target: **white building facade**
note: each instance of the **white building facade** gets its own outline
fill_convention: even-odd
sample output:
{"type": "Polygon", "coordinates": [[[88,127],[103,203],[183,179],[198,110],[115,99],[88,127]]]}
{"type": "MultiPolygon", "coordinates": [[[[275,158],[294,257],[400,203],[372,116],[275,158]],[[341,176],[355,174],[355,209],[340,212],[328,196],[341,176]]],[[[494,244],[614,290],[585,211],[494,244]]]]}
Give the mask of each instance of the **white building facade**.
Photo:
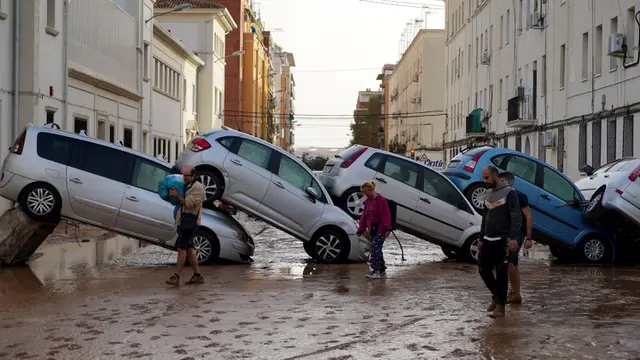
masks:
{"type": "Polygon", "coordinates": [[[487,143],[511,148],[536,157],[563,171],[573,180],[580,178],[580,170],[586,163],[597,167],[622,156],[640,156],[640,121],[636,113],[640,107],[640,80],[640,68],[637,64],[639,31],[636,14],[640,7],[639,0],[621,0],[617,2],[598,0],[573,1],[526,0],[506,1],[478,0],[451,0],[446,2],[446,93],[445,108],[448,113],[444,156],[447,161],[469,145],[487,143]],[[622,37],[628,50],[625,55],[622,37]]]}
{"type": "MultiPolygon", "coordinates": [[[[219,128],[223,125],[225,77],[225,35],[238,27],[226,8],[195,8],[158,17],[157,21],[184,45],[204,61],[204,65],[198,74],[198,81],[197,96],[198,131],[202,132],[215,128],[219,128]]],[[[158,8],[157,13],[167,12],[165,8],[158,8]]]]}
{"type": "Polygon", "coordinates": [[[156,23],[154,25],[151,74],[152,78],[153,92],[151,98],[150,132],[144,135],[149,139],[149,148],[145,150],[154,156],[162,155],[168,162],[175,162],[179,153],[196,133],[197,129],[197,80],[198,68],[204,65],[203,61],[190,51],[166,30],[156,23]]]}
{"type": "Polygon", "coordinates": [[[445,95],[443,91],[445,80],[445,69],[444,56],[439,56],[445,52],[445,31],[438,29],[424,29],[419,31],[395,67],[389,79],[390,102],[388,112],[388,134],[391,149],[396,144],[406,145],[407,152],[405,155],[409,156],[413,148],[416,159],[435,161],[442,159],[443,134],[445,129],[445,112],[443,108],[445,101],[445,95]]]}

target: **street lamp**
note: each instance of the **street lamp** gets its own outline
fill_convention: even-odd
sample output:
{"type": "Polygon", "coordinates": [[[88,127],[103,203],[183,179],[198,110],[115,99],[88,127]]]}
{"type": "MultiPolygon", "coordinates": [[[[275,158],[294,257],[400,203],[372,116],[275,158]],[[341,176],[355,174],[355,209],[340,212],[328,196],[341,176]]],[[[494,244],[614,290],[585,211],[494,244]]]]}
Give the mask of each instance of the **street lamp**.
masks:
{"type": "Polygon", "coordinates": [[[225,59],[231,57],[240,56],[244,54],[246,52],[243,50],[239,50],[232,53],[233,54],[223,57],[219,58],[213,62],[215,63],[223,59],[225,59]]]}
{"type": "Polygon", "coordinates": [[[145,24],[156,17],[162,16],[171,13],[183,11],[183,10],[192,8],[192,4],[186,3],[179,5],[170,10],[166,12],[157,14],[151,17],[145,21],[145,24]]]}

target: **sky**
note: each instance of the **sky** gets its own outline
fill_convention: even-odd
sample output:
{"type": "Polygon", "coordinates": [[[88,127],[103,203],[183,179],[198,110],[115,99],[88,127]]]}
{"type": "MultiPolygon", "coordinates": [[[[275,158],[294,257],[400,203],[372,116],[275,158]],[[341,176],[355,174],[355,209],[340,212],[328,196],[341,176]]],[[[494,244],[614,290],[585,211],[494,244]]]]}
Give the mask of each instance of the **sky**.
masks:
{"type": "MultiPolygon", "coordinates": [[[[434,0],[254,0],[266,30],[275,29],[272,34],[275,41],[286,51],[294,54],[296,65],[292,70],[296,84],[294,105],[298,126],[295,131],[295,147],[347,147],[350,137],[349,125],[356,103],[358,91],[368,89],[377,90],[380,83],[376,78],[385,63],[396,63],[399,59],[399,41],[408,21],[424,17],[422,8],[400,6],[404,4],[426,4],[442,6],[445,2],[434,0]],[[332,118],[328,116],[317,117],[313,115],[337,115],[332,118]]],[[[426,16],[427,28],[444,28],[444,11],[438,11],[426,16]]]]}

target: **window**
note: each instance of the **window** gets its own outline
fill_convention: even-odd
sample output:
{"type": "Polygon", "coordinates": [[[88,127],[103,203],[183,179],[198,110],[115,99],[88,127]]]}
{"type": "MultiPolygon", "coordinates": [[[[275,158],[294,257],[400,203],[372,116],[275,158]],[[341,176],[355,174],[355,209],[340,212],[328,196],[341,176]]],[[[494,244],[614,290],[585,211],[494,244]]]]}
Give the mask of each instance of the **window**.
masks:
{"type": "Polygon", "coordinates": [[[187,80],[185,79],[183,79],[183,85],[182,90],[183,94],[182,95],[182,99],[183,111],[186,111],[187,109],[187,80]]]}
{"type": "Polygon", "coordinates": [[[114,143],[115,141],[115,127],[114,125],[110,125],[109,128],[109,142],[114,143]]]}
{"type": "Polygon", "coordinates": [[[499,81],[499,88],[497,106],[499,110],[501,110],[503,105],[503,81],[501,78],[499,81]]]}
{"type": "Polygon", "coordinates": [[[170,153],[171,140],[157,137],[155,138],[154,139],[154,149],[153,156],[156,157],[159,155],[163,155],[163,157],[167,160],[168,160],[170,153]]]}
{"type": "Polygon", "coordinates": [[[179,148],[179,140],[176,140],[175,143],[175,150],[174,157],[175,155],[174,161],[177,161],[180,151],[179,148]]]}
{"type": "Polygon", "coordinates": [[[472,64],[472,53],[471,44],[469,44],[468,47],[468,71],[471,72],[472,64]]]}
{"type": "Polygon", "coordinates": [[[617,127],[617,120],[615,118],[607,121],[607,152],[606,156],[607,158],[607,162],[610,162],[616,159],[616,153],[617,141],[616,137],[617,127]]]}
{"type": "Polygon", "coordinates": [[[558,173],[550,168],[545,166],[543,173],[544,179],[542,188],[547,191],[553,195],[566,202],[573,201],[575,196],[575,190],[573,184],[567,180],[558,173]]]}
{"type": "Polygon", "coordinates": [[[144,67],[144,77],[147,81],[150,77],[150,47],[149,43],[144,42],[144,47],[143,51],[144,67]]]}
{"type": "Polygon", "coordinates": [[[547,66],[546,55],[543,55],[541,60],[542,64],[541,85],[541,95],[546,95],[547,89],[547,66]]]}
{"type": "Polygon", "coordinates": [[[628,58],[623,61],[629,62],[633,62],[635,59],[635,51],[633,51],[633,47],[635,46],[636,42],[635,38],[637,30],[636,15],[635,7],[632,7],[627,10],[627,19],[626,40],[626,44],[630,44],[629,47],[630,49],[627,54],[628,58]]]}
{"type": "Polygon", "coordinates": [[[521,32],[523,28],[523,17],[524,9],[523,0],[519,0],[519,4],[518,23],[518,31],[521,32]]]}
{"type": "Polygon", "coordinates": [[[128,183],[133,161],[133,156],[125,152],[92,143],[84,142],[85,150],[81,153],[84,154],[84,160],[81,169],[87,172],[116,181],[124,183],[128,183]]]}
{"type": "Polygon", "coordinates": [[[167,176],[170,175],[170,169],[159,164],[137,157],[136,156],[131,185],[147,190],[154,193],[157,193],[159,182],[167,176]]]}
{"type": "Polygon", "coordinates": [[[64,165],[68,165],[74,140],[70,138],[58,135],[47,133],[39,133],[37,137],[37,153],[39,157],[64,165]]]}
{"type": "Polygon", "coordinates": [[[250,140],[242,139],[237,155],[257,165],[266,169],[268,168],[269,161],[271,154],[271,150],[267,147],[250,140]]]}
{"type": "Polygon", "coordinates": [[[77,117],[75,118],[74,119],[74,133],[78,133],[79,134],[83,129],[87,134],[88,126],[87,119],[83,118],[79,118],[77,117]]]}
{"type": "Polygon", "coordinates": [[[54,123],[55,110],[46,110],[46,124],[50,124],[54,123]]]}
{"type": "Polygon", "coordinates": [[[594,76],[602,74],[602,60],[603,54],[602,45],[603,37],[602,24],[596,27],[595,39],[594,60],[595,60],[594,69],[595,72],[594,76]]]}
{"type": "Polygon", "coordinates": [[[588,47],[589,41],[589,37],[588,32],[586,32],[582,34],[582,80],[587,80],[588,78],[588,57],[589,51],[588,47]]]}
{"type": "Polygon", "coordinates": [[[500,19],[500,46],[501,48],[504,44],[504,16],[501,16],[500,19]]]}
{"type": "Polygon", "coordinates": [[[493,55],[492,54],[493,52],[493,48],[492,48],[494,40],[493,37],[493,25],[491,25],[490,28],[489,33],[488,44],[489,54],[493,55]]]}
{"type": "Polygon", "coordinates": [[[508,161],[505,170],[512,172],[516,176],[522,179],[531,183],[535,184],[536,171],[537,165],[536,163],[526,158],[519,156],[512,156],[508,161]]]}
{"type": "Polygon", "coordinates": [[[592,165],[594,169],[600,167],[601,161],[601,127],[602,125],[600,120],[592,121],[592,165]]]}
{"type": "Polygon", "coordinates": [[[386,161],[383,173],[384,174],[394,179],[412,187],[417,187],[417,182],[419,167],[419,165],[412,163],[408,161],[397,158],[393,156],[389,156],[386,161]]]}
{"type": "Polygon", "coordinates": [[[506,17],[506,28],[505,39],[506,44],[508,44],[510,40],[510,19],[511,21],[510,14],[510,10],[507,10],[506,17]]]}
{"type": "Polygon", "coordinates": [[[97,138],[102,140],[106,140],[106,125],[105,121],[98,120],[97,125],[97,138]]]}
{"type": "Polygon", "coordinates": [[[180,99],[180,91],[179,87],[181,76],[179,72],[171,68],[158,59],[154,57],[154,66],[156,74],[153,83],[154,89],[164,93],[176,99],[180,99]]]}
{"type": "Polygon", "coordinates": [[[384,155],[380,154],[381,153],[376,153],[371,156],[365,163],[365,167],[367,167],[373,170],[378,171],[378,169],[382,159],[384,158],[384,155]]]}
{"type": "Polygon", "coordinates": [[[622,157],[629,157],[633,156],[634,152],[634,144],[633,140],[634,136],[634,115],[628,115],[623,118],[623,129],[622,152],[622,157]]]}
{"type": "Polygon", "coordinates": [[[132,148],[133,132],[134,131],[130,128],[124,128],[123,145],[128,148],[132,148]]]}
{"type": "Polygon", "coordinates": [[[566,73],[566,47],[564,44],[560,46],[560,65],[559,86],[561,90],[565,87],[566,73]]]}
{"type": "Polygon", "coordinates": [[[56,13],[56,11],[55,4],[56,0],[47,0],[47,15],[46,13],[47,28],[54,29],[55,29],[56,25],[55,17],[56,13]]]}
{"type": "Polygon", "coordinates": [[[498,155],[491,159],[491,162],[497,167],[502,168],[502,163],[505,159],[508,156],[505,154],[503,155],[498,155]]]}
{"type": "MultiPolygon", "coordinates": [[[[291,159],[285,156],[281,156],[279,165],[277,175],[287,182],[300,190],[305,191],[307,187],[311,186],[313,178],[310,173],[294,160],[291,159]]],[[[321,192],[317,194],[321,195],[321,192]]]]}
{"type": "Polygon", "coordinates": [[[192,84],[192,112],[195,114],[197,111],[197,94],[196,83],[192,84]]]}
{"type": "MultiPolygon", "coordinates": [[[[618,33],[618,19],[619,18],[615,17],[611,19],[610,26],[610,34],[613,34],[618,33]]],[[[610,56],[610,70],[612,71],[617,69],[617,57],[613,56],[610,56]]]]}
{"type": "Polygon", "coordinates": [[[578,150],[578,168],[581,169],[587,162],[587,124],[580,124],[579,127],[578,150]]]}
{"type": "Polygon", "coordinates": [[[217,141],[227,149],[231,152],[233,148],[233,144],[236,139],[235,137],[225,137],[217,140],[217,141]]]}
{"type": "Polygon", "coordinates": [[[143,145],[142,152],[146,154],[148,150],[147,151],[148,141],[148,131],[144,131],[143,134],[143,145]]]}
{"type": "Polygon", "coordinates": [[[423,192],[424,192],[445,202],[453,206],[459,206],[463,201],[460,194],[456,188],[452,185],[441,175],[432,170],[423,168],[423,192]]]}
{"type": "Polygon", "coordinates": [[[508,108],[508,101],[510,94],[510,87],[509,76],[508,74],[505,78],[505,110],[509,109],[508,108]]]}

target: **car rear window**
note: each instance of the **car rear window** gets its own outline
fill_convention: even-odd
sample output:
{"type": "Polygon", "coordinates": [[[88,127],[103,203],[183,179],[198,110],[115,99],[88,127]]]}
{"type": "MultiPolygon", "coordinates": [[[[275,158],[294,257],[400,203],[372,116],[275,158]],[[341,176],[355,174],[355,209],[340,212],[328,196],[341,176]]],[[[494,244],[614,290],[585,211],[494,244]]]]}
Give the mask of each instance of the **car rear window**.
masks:
{"type": "Polygon", "coordinates": [[[470,156],[472,157],[479,153],[489,150],[493,149],[493,147],[489,146],[481,146],[479,147],[473,148],[466,151],[463,151],[462,154],[466,156],[470,156]]]}
{"type": "Polygon", "coordinates": [[[640,159],[634,159],[625,163],[618,171],[627,172],[627,171],[631,171],[640,166],[640,159]]]}
{"type": "Polygon", "coordinates": [[[364,147],[363,146],[355,145],[353,145],[342,152],[335,157],[339,158],[344,159],[349,159],[354,155],[360,150],[364,147]]]}

